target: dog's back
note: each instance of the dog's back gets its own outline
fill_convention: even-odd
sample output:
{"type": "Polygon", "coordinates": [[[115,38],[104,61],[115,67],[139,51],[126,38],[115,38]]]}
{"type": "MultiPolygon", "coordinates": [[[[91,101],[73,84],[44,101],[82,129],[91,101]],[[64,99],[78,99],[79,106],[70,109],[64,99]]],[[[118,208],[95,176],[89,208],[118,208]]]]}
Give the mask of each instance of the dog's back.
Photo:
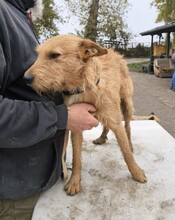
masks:
{"type": "Polygon", "coordinates": [[[101,72],[100,74],[102,79],[104,76],[104,81],[106,82],[106,86],[112,88],[117,92],[117,91],[120,92],[120,95],[124,95],[122,89],[123,91],[123,86],[125,91],[124,92],[128,95],[132,95],[133,90],[133,86],[129,71],[127,66],[127,62],[124,60],[123,56],[116,52],[112,49],[108,49],[108,53],[102,56],[96,57],[94,57],[94,59],[98,59],[100,61],[101,65],[101,72]]]}

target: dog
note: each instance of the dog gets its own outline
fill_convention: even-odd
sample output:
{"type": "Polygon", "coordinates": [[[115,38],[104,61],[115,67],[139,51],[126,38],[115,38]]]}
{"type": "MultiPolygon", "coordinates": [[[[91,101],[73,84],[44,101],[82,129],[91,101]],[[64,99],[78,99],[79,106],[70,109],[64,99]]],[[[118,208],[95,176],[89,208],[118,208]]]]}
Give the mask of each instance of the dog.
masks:
{"type": "MultiPolygon", "coordinates": [[[[50,92],[62,92],[66,106],[69,106],[75,103],[80,103],[84,102],[93,104],[97,110],[95,117],[103,124],[104,128],[100,137],[93,142],[96,144],[101,144],[105,142],[108,131],[113,130],[129,170],[134,180],[143,183],[147,181],[144,171],[139,167],[134,158],[132,152],[133,149],[131,140],[130,123],[134,111],[132,98],[133,90],[133,85],[127,66],[127,64],[123,57],[112,49],[106,49],[88,39],[84,39],[73,35],[58,35],[47,40],[42,44],[37,47],[38,57],[36,61],[26,72],[24,76],[26,78],[32,78],[31,86],[40,94],[50,92]],[[125,122],[125,127],[123,126],[122,121],[123,117],[125,122]]],[[[73,155],[72,174],[70,179],[65,187],[65,189],[69,195],[74,195],[79,192],[81,187],[80,183],[81,175],[81,153],[83,137],[81,133],[72,133],[71,134],[73,149],[73,155]]]]}

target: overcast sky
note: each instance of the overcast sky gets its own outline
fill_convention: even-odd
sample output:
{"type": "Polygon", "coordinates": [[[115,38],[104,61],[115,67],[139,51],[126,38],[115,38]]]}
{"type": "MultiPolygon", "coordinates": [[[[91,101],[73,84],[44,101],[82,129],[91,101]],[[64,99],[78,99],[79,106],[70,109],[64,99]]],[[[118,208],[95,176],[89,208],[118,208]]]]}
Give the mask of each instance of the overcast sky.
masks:
{"type": "MultiPolygon", "coordinates": [[[[131,31],[138,36],[133,39],[134,42],[149,42],[151,41],[151,37],[149,36],[140,36],[140,34],[138,33],[146,31],[158,26],[162,25],[164,23],[155,23],[156,18],[157,16],[157,12],[155,8],[150,6],[150,3],[153,1],[151,0],[128,0],[131,5],[127,15],[127,21],[130,32],[131,31]]],[[[74,29],[78,26],[78,20],[77,22],[74,18],[70,23],[59,27],[61,31],[60,33],[62,34],[66,34],[71,32],[74,33],[74,29]]],[[[56,2],[63,2],[63,0],[55,0],[56,4],[58,3],[56,2]]]]}
{"type": "Polygon", "coordinates": [[[157,12],[155,8],[149,4],[153,1],[151,0],[129,0],[129,3],[132,5],[131,8],[128,13],[128,17],[127,21],[129,29],[136,34],[137,34],[138,38],[137,36],[134,40],[138,42],[146,42],[151,40],[151,37],[149,36],[140,36],[139,33],[149,30],[158,26],[160,26],[164,23],[156,23],[157,12]]]}

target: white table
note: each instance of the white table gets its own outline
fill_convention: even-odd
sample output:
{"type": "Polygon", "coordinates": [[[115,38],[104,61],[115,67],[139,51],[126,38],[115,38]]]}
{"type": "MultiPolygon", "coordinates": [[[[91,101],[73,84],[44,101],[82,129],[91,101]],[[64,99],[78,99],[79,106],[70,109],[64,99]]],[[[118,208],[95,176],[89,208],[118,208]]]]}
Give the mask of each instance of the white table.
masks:
{"type": "MultiPolygon", "coordinates": [[[[67,196],[63,189],[66,182],[59,180],[55,186],[41,196],[36,206],[32,220],[142,220],[171,220],[175,219],[175,139],[158,124],[154,121],[133,121],[131,126],[132,128],[132,137],[134,149],[134,156],[139,165],[144,169],[148,180],[147,184],[141,184],[133,180],[127,168],[120,150],[112,133],[108,135],[107,143],[101,146],[97,146],[93,145],[92,140],[98,137],[101,131],[101,126],[90,131],[84,132],[84,139],[82,161],[82,189],[80,193],[73,197],[67,196]]],[[[68,158],[68,163],[71,163],[71,148],[69,145],[68,158]]]]}

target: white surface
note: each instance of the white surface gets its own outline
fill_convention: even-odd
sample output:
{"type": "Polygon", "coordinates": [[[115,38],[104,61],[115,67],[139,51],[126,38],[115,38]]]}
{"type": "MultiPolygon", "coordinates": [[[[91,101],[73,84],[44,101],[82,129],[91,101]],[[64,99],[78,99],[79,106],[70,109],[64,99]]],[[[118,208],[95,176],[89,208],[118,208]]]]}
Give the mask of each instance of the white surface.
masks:
{"type": "MultiPolygon", "coordinates": [[[[142,184],[134,181],[131,176],[124,161],[114,136],[111,132],[105,145],[99,146],[93,145],[92,140],[98,137],[101,132],[101,127],[88,131],[84,132],[84,139],[82,159],[82,189],[80,193],[73,197],[67,196],[63,189],[65,182],[60,180],[54,187],[47,192],[43,194],[39,200],[34,212],[33,220],[122,220],[171,220],[175,219],[175,139],[162,128],[159,124],[154,121],[132,121],[132,140],[134,148],[134,156],[139,165],[144,169],[148,180],[147,184],[142,184]]],[[[70,145],[69,147],[68,158],[69,163],[71,160],[70,145]]]]}

